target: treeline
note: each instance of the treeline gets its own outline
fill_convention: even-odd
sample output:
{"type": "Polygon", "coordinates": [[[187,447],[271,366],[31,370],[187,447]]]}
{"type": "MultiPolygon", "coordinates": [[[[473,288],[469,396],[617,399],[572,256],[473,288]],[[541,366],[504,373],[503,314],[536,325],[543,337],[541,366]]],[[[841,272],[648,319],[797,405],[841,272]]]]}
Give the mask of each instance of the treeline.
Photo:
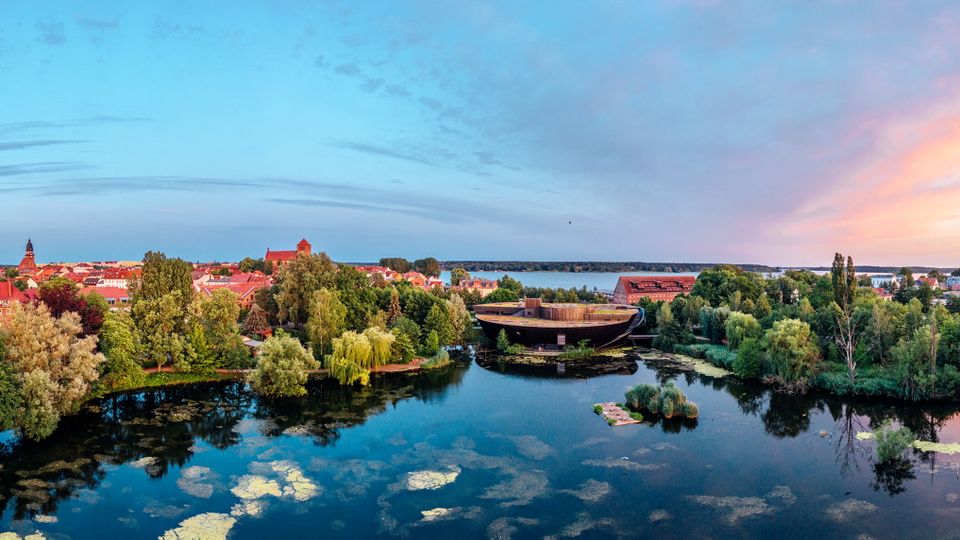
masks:
{"type": "MultiPolygon", "coordinates": [[[[443,270],[451,270],[459,267],[471,271],[519,272],[536,271],[582,272],[698,272],[721,265],[718,263],[678,263],[632,262],[580,261],[555,262],[545,261],[443,261],[439,264],[443,270]]],[[[748,271],[762,273],[777,272],[778,268],[757,264],[743,264],[738,267],[748,271]]]]}
{"type": "Polygon", "coordinates": [[[894,292],[894,300],[883,300],[871,287],[863,286],[851,259],[837,255],[830,274],[818,275],[806,270],[792,270],[777,278],[768,279],[732,266],[721,266],[701,272],[690,296],[681,295],[669,303],[644,300],[638,304],[646,308],[648,323],[659,331],[654,346],[704,358],[745,378],[758,378],[791,392],[803,392],[810,386],[837,394],[875,395],[913,399],[955,399],[960,397],[960,301],[953,300],[944,305],[934,304],[932,290],[926,283],[913,283],[908,274],[894,292]]]}
{"type": "MultiPolygon", "coordinates": [[[[861,265],[856,268],[861,272],[870,273],[897,273],[906,268],[915,273],[928,274],[932,272],[944,275],[960,275],[960,269],[954,268],[941,268],[925,266],[906,266],[908,267],[894,266],[861,265]]],[[[818,266],[820,267],[801,267],[798,269],[814,271],[817,272],[830,271],[831,267],[818,266]]]]}

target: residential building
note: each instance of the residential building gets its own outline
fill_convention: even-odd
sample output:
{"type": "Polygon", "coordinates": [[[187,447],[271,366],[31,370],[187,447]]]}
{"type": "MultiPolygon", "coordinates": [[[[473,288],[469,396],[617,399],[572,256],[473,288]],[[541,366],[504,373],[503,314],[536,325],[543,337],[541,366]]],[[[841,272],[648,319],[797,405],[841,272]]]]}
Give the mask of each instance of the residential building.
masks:
{"type": "Polygon", "coordinates": [[[92,293],[95,293],[103,297],[109,306],[122,306],[128,304],[130,300],[129,295],[129,291],[125,288],[105,286],[87,286],[80,289],[80,294],[84,295],[92,293]]]}
{"type": "Polygon", "coordinates": [[[25,302],[29,299],[24,293],[17,289],[14,284],[14,280],[9,279],[5,280],[0,280],[0,315],[8,312],[16,303],[25,302]]]}
{"type": "Polygon", "coordinates": [[[462,279],[458,285],[449,287],[451,291],[478,292],[481,298],[485,297],[490,294],[498,288],[498,283],[496,280],[492,280],[481,278],[465,278],[467,279],[462,279]]]}
{"type": "Polygon", "coordinates": [[[656,300],[672,301],[677,295],[690,293],[696,280],[695,276],[621,276],[616,285],[613,298],[614,303],[621,304],[634,304],[644,297],[656,300]]]}
{"type": "Polygon", "coordinates": [[[876,274],[870,276],[871,280],[872,287],[877,288],[884,288],[899,282],[900,277],[893,274],[876,274]]]}

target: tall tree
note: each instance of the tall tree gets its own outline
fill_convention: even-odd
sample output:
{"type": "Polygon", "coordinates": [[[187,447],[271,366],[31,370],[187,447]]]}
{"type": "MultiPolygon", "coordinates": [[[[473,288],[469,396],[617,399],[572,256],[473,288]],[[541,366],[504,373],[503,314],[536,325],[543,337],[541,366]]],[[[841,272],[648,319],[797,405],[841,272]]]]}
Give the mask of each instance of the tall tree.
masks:
{"type": "Polygon", "coordinates": [[[836,319],[837,329],[835,341],[844,358],[846,364],[850,383],[854,382],[856,377],[856,364],[855,353],[863,334],[863,330],[854,314],[854,302],[857,286],[857,282],[855,268],[851,257],[844,258],[842,254],[836,252],[831,271],[831,280],[834,292],[834,314],[836,319]]]}
{"type": "Polygon", "coordinates": [[[426,257],[428,258],[418,259],[414,261],[413,266],[415,270],[429,277],[439,277],[441,270],[439,262],[434,257],[426,257]]]}
{"type": "Polygon", "coordinates": [[[40,285],[38,292],[38,300],[47,306],[54,317],[60,317],[63,313],[70,312],[77,313],[80,317],[84,335],[97,335],[104,319],[105,310],[102,305],[91,304],[87,299],[79,295],[79,288],[73,281],[59,277],[55,277],[40,285]]]}
{"type": "Polygon", "coordinates": [[[107,313],[100,331],[100,348],[106,359],[103,381],[109,388],[123,388],[134,387],[142,384],[145,378],[145,374],[138,360],[140,345],[137,330],[128,312],[121,311],[107,313]]]}
{"type": "Polygon", "coordinates": [[[393,325],[399,318],[403,316],[403,313],[401,308],[399,294],[395,287],[390,287],[390,299],[389,308],[387,312],[386,319],[387,325],[393,325]]]}
{"type": "Polygon", "coordinates": [[[381,258],[379,262],[380,266],[386,267],[400,273],[404,273],[408,272],[412,269],[412,265],[407,259],[399,257],[392,257],[388,258],[381,258]]]}
{"type": "Polygon", "coordinates": [[[298,325],[305,323],[309,315],[309,304],[313,292],[321,288],[333,286],[336,278],[337,267],[325,253],[307,256],[303,254],[281,268],[277,277],[279,292],[275,297],[279,312],[278,316],[281,321],[290,321],[298,325]]]}
{"type": "Polygon", "coordinates": [[[339,294],[335,289],[321,288],[313,293],[309,307],[309,317],[306,324],[307,334],[313,346],[315,356],[321,358],[330,351],[332,340],[340,335],[346,328],[347,309],[340,300],[339,294]]]}
{"type": "MultiPolygon", "coordinates": [[[[177,300],[180,313],[186,313],[189,305],[193,298],[192,265],[184,260],[177,258],[167,258],[165,254],[151,251],[144,255],[142,270],[140,277],[133,280],[130,285],[133,317],[139,323],[143,315],[142,311],[138,312],[137,303],[154,301],[170,293],[178,292],[177,300]]],[[[175,331],[182,334],[185,329],[182,322],[176,326],[175,331]]]]}
{"type": "Polygon", "coordinates": [[[469,272],[465,269],[461,267],[458,267],[451,270],[450,275],[450,284],[454,286],[458,286],[463,280],[471,278],[469,272]]]}

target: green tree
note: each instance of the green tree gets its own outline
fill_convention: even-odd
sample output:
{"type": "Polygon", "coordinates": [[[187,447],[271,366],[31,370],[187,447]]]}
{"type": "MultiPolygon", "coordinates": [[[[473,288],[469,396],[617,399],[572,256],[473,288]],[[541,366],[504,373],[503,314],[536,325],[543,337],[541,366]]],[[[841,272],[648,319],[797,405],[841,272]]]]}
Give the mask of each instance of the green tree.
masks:
{"type": "Polygon", "coordinates": [[[375,309],[376,295],[368,277],[351,266],[342,265],[335,278],[335,284],[340,300],[346,308],[346,328],[356,331],[361,331],[367,327],[375,309]]]}
{"type": "Polygon", "coordinates": [[[314,354],[320,359],[332,349],[332,340],[340,335],[346,328],[347,309],[340,300],[339,292],[334,289],[322,288],[313,292],[313,296],[310,303],[306,330],[314,349],[314,354]]]}
{"type": "Polygon", "coordinates": [[[725,333],[729,349],[734,350],[738,349],[743,342],[748,339],[758,339],[762,337],[763,331],[760,324],[753,315],[739,312],[731,312],[725,324],[725,333]]]}
{"type": "Polygon", "coordinates": [[[416,348],[409,335],[396,328],[391,331],[394,336],[391,353],[396,362],[406,364],[412,361],[416,353],[416,348]]]}
{"type": "Polygon", "coordinates": [[[440,345],[447,345],[453,342],[454,338],[454,329],[451,323],[448,310],[439,304],[435,304],[430,310],[424,322],[423,328],[428,334],[432,332],[436,333],[440,345]]]}
{"type": "Polygon", "coordinates": [[[305,348],[294,338],[281,332],[265,341],[261,347],[257,368],[251,373],[250,380],[252,388],[258,393],[271,398],[300,396],[306,394],[305,384],[308,378],[308,370],[319,369],[319,364],[305,348]]]}
{"type": "Polygon", "coordinates": [[[386,317],[387,326],[392,325],[403,315],[402,309],[401,307],[399,294],[395,287],[389,287],[390,295],[389,306],[386,317]]]}
{"type": "Polygon", "coordinates": [[[439,263],[434,257],[426,257],[428,258],[418,259],[414,261],[413,266],[415,270],[429,277],[438,277],[442,271],[439,263]]]}
{"type": "Polygon", "coordinates": [[[402,274],[402,273],[406,273],[412,270],[412,266],[410,262],[404,258],[396,257],[392,257],[390,258],[381,258],[379,262],[380,266],[384,266],[402,274]]]}
{"type": "Polygon", "coordinates": [[[499,287],[481,300],[481,303],[513,302],[519,301],[519,293],[511,288],[499,287]]]}
{"type": "Polygon", "coordinates": [[[514,292],[514,295],[517,299],[523,291],[523,284],[517,280],[512,278],[508,275],[505,275],[498,280],[498,289],[490,294],[494,294],[501,289],[505,289],[514,292]]]}
{"type": "Polygon", "coordinates": [[[370,358],[367,367],[374,368],[382,366],[392,362],[392,348],[395,338],[392,333],[376,327],[369,327],[363,333],[363,337],[370,343],[370,358]]]}
{"type": "Polygon", "coordinates": [[[423,350],[426,355],[431,355],[436,354],[440,347],[440,340],[438,334],[435,330],[430,330],[424,342],[423,350]]]}
{"type": "MultiPolygon", "coordinates": [[[[139,325],[144,314],[142,310],[137,309],[139,303],[156,301],[163,297],[172,293],[178,293],[176,297],[178,312],[182,314],[187,312],[188,307],[193,298],[192,267],[189,263],[178,258],[167,258],[164,253],[151,251],[145,254],[143,261],[141,276],[130,283],[130,291],[132,306],[132,312],[135,322],[139,325]]],[[[185,329],[183,317],[173,331],[182,334],[185,329]]]]}
{"type": "Polygon", "coordinates": [[[322,288],[333,288],[337,273],[337,267],[325,253],[311,255],[301,255],[281,268],[276,277],[279,289],[275,297],[278,309],[278,316],[281,321],[290,321],[298,325],[303,325],[309,316],[309,304],[315,291],[322,288]]]}
{"type": "Polygon", "coordinates": [[[931,326],[921,326],[914,331],[909,339],[903,337],[892,350],[891,355],[897,367],[898,378],[902,384],[906,397],[913,399],[918,399],[931,393],[934,380],[931,374],[930,367],[935,364],[936,354],[937,337],[931,326]]]}
{"type": "Polygon", "coordinates": [[[657,314],[657,325],[658,335],[654,341],[654,346],[665,351],[672,351],[675,344],[689,342],[689,334],[679,322],[674,317],[670,304],[664,303],[660,308],[657,314]]]}
{"type": "Polygon", "coordinates": [[[450,298],[445,301],[445,305],[447,316],[450,326],[451,344],[461,344],[465,342],[467,332],[472,326],[472,321],[468,310],[462,298],[456,294],[451,294],[450,298]]]}
{"type": "Polygon", "coordinates": [[[794,381],[808,378],[816,372],[820,359],[820,355],[815,336],[807,323],[794,319],[784,319],[774,323],[773,328],[767,331],[764,337],[764,347],[767,351],[771,369],[775,374],[788,381],[794,381]]]}
{"type": "Polygon", "coordinates": [[[458,286],[462,281],[470,278],[469,272],[465,269],[461,267],[458,267],[451,270],[450,277],[450,284],[453,286],[458,286]]]}
{"type": "Polygon", "coordinates": [[[214,373],[217,359],[217,355],[209,344],[207,334],[202,325],[198,323],[194,325],[187,337],[184,352],[181,356],[181,364],[177,367],[182,371],[204,375],[214,373]]]}
{"type": "Polygon", "coordinates": [[[854,315],[854,300],[856,295],[857,283],[855,268],[851,257],[847,257],[845,262],[842,254],[836,252],[831,272],[831,280],[834,292],[834,299],[833,308],[837,331],[834,337],[834,341],[841,353],[847,368],[848,376],[851,383],[855,382],[856,374],[856,358],[855,354],[863,334],[863,329],[854,315]]]}
{"type": "Polygon", "coordinates": [[[743,340],[737,350],[737,356],[733,363],[733,370],[736,375],[742,378],[753,378],[759,376],[761,372],[764,360],[764,354],[762,340],[751,337],[743,340]]]}
{"type": "Polygon", "coordinates": [[[127,312],[123,311],[108,312],[100,331],[99,346],[106,359],[104,376],[100,380],[109,388],[133,388],[142,385],[145,379],[145,374],[139,362],[139,352],[140,346],[138,333],[133,320],[127,312]]]}
{"type": "Polygon", "coordinates": [[[876,441],[876,450],[878,463],[883,463],[898,459],[902,457],[904,451],[912,444],[915,439],[914,435],[910,429],[904,426],[894,430],[891,422],[887,420],[874,431],[874,437],[876,441]]]}
{"type": "Polygon", "coordinates": [[[185,311],[182,307],[181,290],[176,290],[154,299],[142,299],[133,304],[132,313],[142,341],[144,360],[157,365],[158,369],[170,361],[179,362],[183,353],[184,341],[183,336],[180,332],[185,323],[185,311]]]}
{"type": "Polygon", "coordinates": [[[13,279],[19,277],[19,270],[15,267],[9,267],[4,270],[4,276],[8,279],[13,279]]]}
{"type": "Polygon", "coordinates": [[[326,357],[327,364],[332,376],[336,378],[340,383],[345,385],[357,382],[363,385],[369,384],[370,370],[373,366],[373,347],[368,336],[352,331],[346,331],[339,337],[334,339],[332,353],[326,357]]]}
{"type": "Polygon", "coordinates": [[[505,329],[501,329],[497,336],[496,343],[496,347],[498,351],[503,352],[507,351],[511,346],[510,342],[505,329]]]}
{"type": "Polygon", "coordinates": [[[406,317],[400,317],[392,324],[392,329],[397,331],[406,335],[416,350],[419,346],[421,337],[421,328],[416,322],[406,317]]]}

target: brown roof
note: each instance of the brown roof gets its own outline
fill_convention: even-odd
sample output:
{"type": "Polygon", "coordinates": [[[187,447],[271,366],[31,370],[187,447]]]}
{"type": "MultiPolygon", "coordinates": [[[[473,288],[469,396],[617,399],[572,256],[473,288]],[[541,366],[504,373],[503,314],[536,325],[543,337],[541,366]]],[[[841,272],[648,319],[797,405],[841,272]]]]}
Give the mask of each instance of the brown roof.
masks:
{"type": "Polygon", "coordinates": [[[298,253],[294,250],[272,251],[268,250],[265,257],[265,261],[291,261],[296,259],[298,253]]]}
{"type": "Polygon", "coordinates": [[[619,284],[622,285],[627,294],[645,294],[665,292],[672,292],[685,293],[691,291],[696,280],[695,276],[671,276],[667,277],[655,276],[623,276],[619,278],[619,284]]]}

